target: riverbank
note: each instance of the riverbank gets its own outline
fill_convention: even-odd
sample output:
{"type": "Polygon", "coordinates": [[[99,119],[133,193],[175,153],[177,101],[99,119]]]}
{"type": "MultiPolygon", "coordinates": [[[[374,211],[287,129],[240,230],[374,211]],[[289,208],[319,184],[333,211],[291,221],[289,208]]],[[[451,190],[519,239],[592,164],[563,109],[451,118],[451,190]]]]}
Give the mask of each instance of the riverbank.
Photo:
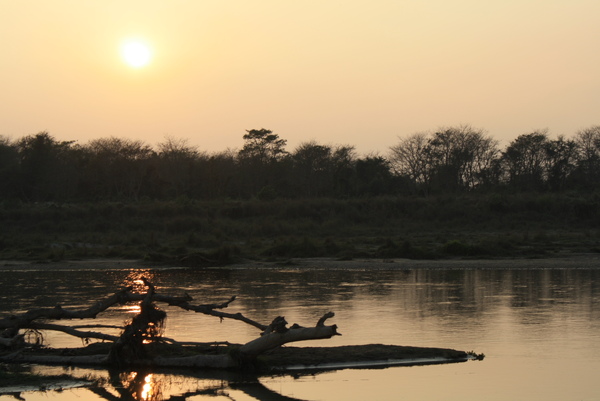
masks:
{"type": "Polygon", "coordinates": [[[45,262],[99,259],[139,259],[155,264],[197,267],[230,265],[242,261],[277,261],[301,258],[331,258],[335,260],[381,259],[388,260],[420,260],[530,258],[552,258],[584,253],[600,253],[600,229],[599,198],[591,194],[576,196],[539,194],[494,196],[473,194],[460,196],[402,197],[382,197],[362,199],[277,199],[269,202],[252,199],[241,201],[145,201],[125,203],[106,202],[62,204],[12,203],[0,204],[0,219],[3,231],[0,235],[0,260],[23,260],[45,262]]]}
{"type": "MultiPolygon", "coordinates": [[[[206,268],[252,269],[286,268],[315,269],[398,269],[402,270],[425,269],[579,269],[600,268],[600,253],[581,253],[577,254],[566,254],[542,258],[455,259],[418,260],[404,259],[362,258],[344,260],[332,258],[294,258],[278,261],[246,261],[223,266],[202,266],[206,268]]],[[[169,265],[134,259],[110,259],[68,260],[57,262],[45,262],[6,260],[0,260],[0,270],[90,270],[99,269],[116,270],[149,269],[192,268],[188,266],[169,265]]]]}

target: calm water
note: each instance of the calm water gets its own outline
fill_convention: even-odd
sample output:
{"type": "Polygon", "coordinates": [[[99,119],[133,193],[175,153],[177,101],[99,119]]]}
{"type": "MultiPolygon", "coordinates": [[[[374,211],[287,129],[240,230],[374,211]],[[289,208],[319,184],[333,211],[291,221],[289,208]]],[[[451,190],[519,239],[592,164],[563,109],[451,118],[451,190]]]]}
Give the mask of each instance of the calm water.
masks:
{"type": "MultiPolygon", "coordinates": [[[[198,270],[171,269],[167,270],[9,271],[0,272],[0,311],[22,311],[38,306],[84,307],[144,274],[154,282],[162,293],[176,295],[187,293],[199,304],[223,301],[234,295],[239,296],[227,311],[238,312],[266,324],[276,315],[284,315],[288,322],[311,326],[329,309],[337,315],[327,323],[336,323],[343,335],[333,339],[303,343],[308,346],[379,343],[416,346],[446,347],[486,354],[485,361],[443,365],[365,370],[351,369],[314,375],[253,378],[204,372],[165,374],[142,372],[119,378],[120,382],[146,381],[146,393],[138,393],[138,399],[165,399],[185,393],[189,400],[393,400],[600,400],[600,269],[456,270],[332,270],[320,269],[198,270]]],[[[246,342],[258,335],[256,330],[240,322],[230,321],[219,322],[217,318],[166,308],[168,315],[166,336],[181,340],[246,342]]],[[[25,399],[95,400],[110,399],[133,399],[125,389],[108,385],[104,393],[81,389],[22,394],[25,399]]],[[[96,323],[120,324],[131,315],[131,308],[121,307],[99,316],[96,323]]],[[[81,345],[68,338],[55,335],[48,337],[51,346],[81,345]]],[[[76,369],[71,374],[103,376],[107,372],[76,369]]],[[[61,368],[43,369],[60,373],[61,368]]],[[[0,400],[15,399],[5,394],[0,400]]]]}

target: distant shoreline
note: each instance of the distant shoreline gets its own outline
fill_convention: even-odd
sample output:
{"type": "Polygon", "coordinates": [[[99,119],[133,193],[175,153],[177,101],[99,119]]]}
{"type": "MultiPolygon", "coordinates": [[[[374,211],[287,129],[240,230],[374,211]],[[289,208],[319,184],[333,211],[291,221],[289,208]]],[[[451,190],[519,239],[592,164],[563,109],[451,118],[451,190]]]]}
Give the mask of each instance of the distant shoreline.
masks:
{"type": "MultiPolygon", "coordinates": [[[[301,269],[331,269],[342,270],[379,269],[383,270],[446,269],[587,269],[600,268],[600,253],[583,253],[540,258],[467,259],[442,259],[430,260],[363,258],[344,260],[332,258],[294,258],[282,261],[249,261],[222,266],[206,267],[198,267],[197,269],[301,269]]],[[[196,269],[195,267],[159,264],[142,260],[126,259],[90,259],[88,260],[67,260],[59,262],[46,262],[7,260],[0,260],[0,271],[15,270],[93,270],[170,269],[174,268],[189,269],[196,269]]]]}

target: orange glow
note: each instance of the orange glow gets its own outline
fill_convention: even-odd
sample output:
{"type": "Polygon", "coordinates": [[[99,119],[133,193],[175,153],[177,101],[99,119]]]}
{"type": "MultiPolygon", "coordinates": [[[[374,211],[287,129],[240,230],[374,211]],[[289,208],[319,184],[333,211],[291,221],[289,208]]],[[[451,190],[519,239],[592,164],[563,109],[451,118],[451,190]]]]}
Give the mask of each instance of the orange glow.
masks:
{"type": "Polygon", "coordinates": [[[126,312],[127,313],[137,314],[141,312],[141,307],[138,303],[137,305],[127,305],[123,306],[123,308],[126,312]]]}
{"type": "Polygon", "coordinates": [[[141,278],[146,278],[155,285],[157,284],[152,281],[155,275],[151,270],[139,270],[131,270],[128,274],[124,281],[124,285],[129,286],[133,286],[133,292],[146,292],[147,290],[146,286],[141,278]]]}
{"type": "Polygon", "coordinates": [[[154,394],[153,390],[153,386],[152,379],[153,375],[152,374],[148,374],[144,379],[144,383],[142,387],[141,398],[143,400],[153,399],[152,398],[153,394],[154,394]]]}
{"type": "Polygon", "coordinates": [[[108,2],[54,0],[48,1],[3,1],[0,16],[0,40],[1,135],[17,138],[46,130],[59,140],[76,140],[82,143],[110,135],[159,143],[167,134],[184,139],[208,152],[239,148],[246,129],[267,127],[288,140],[289,150],[315,137],[325,144],[353,144],[359,153],[386,152],[399,136],[465,123],[487,130],[492,137],[504,142],[533,129],[548,127],[551,133],[568,136],[585,127],[598,124],[598,100],[600,52],[592,50],[600,48],[600,1],[584,0],[542,2],[535,0],[480,2],[461,0],[398,1],[394,0],[340,2],[251,2],[243,0],[170,2],[136,0],[108,2]],[[140,42],[126,50],[129,68],[119,53],[123,39],[134,37],[140,42]]]}

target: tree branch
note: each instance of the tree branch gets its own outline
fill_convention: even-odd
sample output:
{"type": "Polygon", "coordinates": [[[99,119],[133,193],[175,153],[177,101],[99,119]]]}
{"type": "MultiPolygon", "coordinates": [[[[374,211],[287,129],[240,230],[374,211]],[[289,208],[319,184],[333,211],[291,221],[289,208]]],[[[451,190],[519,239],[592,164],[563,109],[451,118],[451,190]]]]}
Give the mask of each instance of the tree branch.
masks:
{"type": "Polygon", "coordinates": [[[14,344],[19,329],[50,330],[62,332],[83,339],[91,338],[114,342],[108,356],[79,357],[65,356],[26,356],[18,353],[4,356],[4,360],[47,363],[85,363],[102,364],[106,363],[129,364],[153,363],[159,366],[174,366],[228,368],[242,365],[264,352],[290,342],[330,338],[338,334],[336,325],[326,326],[324,321],[335,316],[333,312],[326,313],[319,319],[314,327],[302,327],[296,324],[288,328],[284,316],[278,316],[268,326],[248,318],[239,313],[227,313],[220,310],[229,306],[236,299],[235,295],[225,302],[199,305],[191,305],[192,298],[188,295],[178,297],[156,294],[154,285],[146,279],[142,279],[149,290],[144,293],[132,293],[132,287],[125,288],[109,296],[86,309],[71,310],[62,308],[59,304],[53,308],[42,308],[34,309],[20,315],[14,315],[0,320],[0,329],[5,329],[5,338],[0,338],[0,345],[14,344]],[[213,355],[204,355],[176,358],[158,357],[150,359],[143,341],[162,341],[174,344],[181,344],[170,338],[160,338],[162,323],[167,314],[154,306],[154,302],[161,302],[187,310],[208,315],[242,321],[262,331],[261,336],[239,347],[239,357],[233,357],[229,354],[213,355]],[[36,321],[36,319],[53,320],[95,318],[98,314],[113,305],[140,301],[141,310],[123,330],[120,336],[91,331],[78,330],[91,327],[116,328],[115,326],[93,325],[68,326],[36,321]]]}
{"type": "Polygon", "coordinates": [[[115,304],[129,302],[128,294],[132,287],[127,287],[104,299],[98,302],[89,308],[78,310],[70,310],[64,309],[59,305],[53,308],[42,308],[34,309],[20,315],[12,315],[6,318],[0,319],[0,329],[19,327],[23,327],[37,319],[49,319],[53,320],[94,318],[99,314],[115,304]]]}
{"type": "Polygon", "coordinates": [[[118,340],[119,336],[110,335],[99,332],[89,332],[77,330],[75,327],[54,324],[44,323],[39,323],[34,322],[22,327],[25,328],[40,330],[46,330],[63,332],[72,336],[84,339],[88,338],[92,338],[109,341],[113,342],[118,340]]]}

